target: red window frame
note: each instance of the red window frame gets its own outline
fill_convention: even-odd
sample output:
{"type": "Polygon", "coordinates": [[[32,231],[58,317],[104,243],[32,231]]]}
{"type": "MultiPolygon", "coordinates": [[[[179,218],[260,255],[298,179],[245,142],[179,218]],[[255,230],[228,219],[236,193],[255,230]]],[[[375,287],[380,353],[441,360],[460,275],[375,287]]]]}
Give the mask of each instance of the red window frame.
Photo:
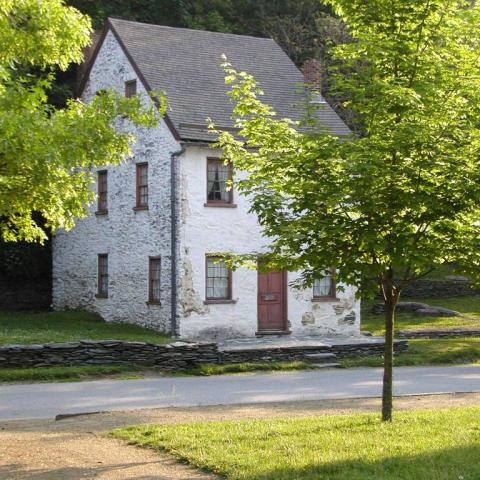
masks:
{"type": "MultiPolygon", "coordinates": [[[[235,206],[233,203],[233,188],[230,188],[227,193],[228,195],[228,199],[209,199],[209,174],[211,165],[219,165],[226,166],[223,160],[219,158],[207,157],[206,168],[206,206],[235,206]]],[[[233,176],[233,168],[231,163],[227,163],[228,173],[228,180],[232,180],[233,176]]]]}
{"type": "Polygon", "coordinates": [[[137,83],[136,79],[131,79],[133,80],[126,81],[125,84],[125,96],[126,98],[130,98],[136,95],[137,93],[137,83]]]}
{"type": "Polygon", "coordinates": [[[137,163],[136,166],[136,209],[148,209],[148,163],[137,163]],[[142,173],[144,170],[146,173],[145,177],[147,182],[142,183],[142,173]]]}
{"type": "Polygon", "coordinates": [[[109,285],[108,262],[108,254],[98,254],[97,263],[98,270],[97,275],[97,297],[102,298],[107,298],[108,296],[109,285]]]}
{"type": "Polygon", "coordinates": [[[221,257],[214,255],[206,255],[205,264],[205,298],[207,303],[217,303],[230,302],[232,299],[232,271],[226,267],[227,269],[227,292],[226,296],[219,297],[209,296],[208,293],[208,278],[218,278],[216,277],[209,277],[209,273],[208,269],[209,265],[209,261],[222,260],[221,257]]]}
{"type": "Polygon", "coordinates": [[[328,295],[316,295],[315,293],[315,289],[313,286],[313,299],[317,301],[325,301],[338,299],[337,298],[336,282],[335,271],[331,270],[328,272],[331,278],[331,282],[330,291],[328,295]]]}
{"type": "Polygon", "coordinates": [[[97,172],[97,213],[108,213],[108,170],[102,170],[97,172]]]}
{"type": "Polygon", "coordinates": [[[161,256],[154,256],[149,258],[149,267],[148,276],[149,282],[148,299],[149,303],[161,304],[161,256]]]}

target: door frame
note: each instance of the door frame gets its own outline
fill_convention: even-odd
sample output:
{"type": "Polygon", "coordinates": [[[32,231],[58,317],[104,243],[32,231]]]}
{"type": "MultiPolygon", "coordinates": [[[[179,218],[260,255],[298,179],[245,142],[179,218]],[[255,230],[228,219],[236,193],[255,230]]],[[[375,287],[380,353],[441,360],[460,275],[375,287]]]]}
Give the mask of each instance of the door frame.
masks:
{"type": "Polygon", "coordinates": [[[280,271],[276,270],[264,272],[260,272],[260,270],[257,270],[257,328],[256,335],[287,335],[292,332],[288,329],[288,270],[282,270],[280,271]],[[282,330],[261,330],[260,325],[259,305],[258,298],[259,297],[258,290],[259,287],[258,276],[260,273],[264,273],[268,274],[274,272],[280,272],[282,275],[282,295],[283,305],[282,326],[282,330]]]}

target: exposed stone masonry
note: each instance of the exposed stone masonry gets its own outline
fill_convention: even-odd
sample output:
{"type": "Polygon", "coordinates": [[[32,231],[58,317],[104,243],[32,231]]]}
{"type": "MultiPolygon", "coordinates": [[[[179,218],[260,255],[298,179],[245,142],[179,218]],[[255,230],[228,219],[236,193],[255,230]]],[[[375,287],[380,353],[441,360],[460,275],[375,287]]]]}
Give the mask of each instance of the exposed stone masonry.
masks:
{"type": "MultiPolygon", "coordinates": [[[[177,371],[207,363],[213,364],[251,362],[308,360],[308,355],[320,353],[334,353],[338,358],[376,355],[383,354],[383,343],[345,343],[329,345],[271,348],[255,348],[219,350],[217,343],[196,343],[178,342],[162,345],[139,342],[129,342],[113,340],[87,341],[33,345],[8,345],[0,346],[0,368],[17,367],[34,367],[105,364],[137,364],[154,366],[165,371],[177,371]]],[[[396,340],[394,347],[396,354],[406,351],[408,347],[407,340],[396,340]]]]}

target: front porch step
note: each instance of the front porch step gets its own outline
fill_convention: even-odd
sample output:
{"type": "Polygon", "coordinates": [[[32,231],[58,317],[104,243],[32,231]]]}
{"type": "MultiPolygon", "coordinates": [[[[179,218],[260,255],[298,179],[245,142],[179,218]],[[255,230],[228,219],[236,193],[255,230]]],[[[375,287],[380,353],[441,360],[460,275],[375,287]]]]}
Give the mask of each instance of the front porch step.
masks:
{"type": "Polygon", "coordinates": [[[340,363],[321,363],[319,364],[313,363],[311,366],[316,369],[338,368],[342,367],[340,363]]]}
{"type": "Polygon", "coordinates": [[[307,361],[317,364],[328,362],[334,360],[338,358],[336,354],[334,353],[326,352],[328,353],[308,353],[304,354],[304,359],[307,361]]]}

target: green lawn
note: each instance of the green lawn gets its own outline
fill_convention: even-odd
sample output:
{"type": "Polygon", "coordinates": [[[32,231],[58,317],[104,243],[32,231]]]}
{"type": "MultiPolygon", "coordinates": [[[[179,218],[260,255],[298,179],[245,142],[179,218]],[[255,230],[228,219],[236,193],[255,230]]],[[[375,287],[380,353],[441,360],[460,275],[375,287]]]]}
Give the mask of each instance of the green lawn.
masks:
{"type": "MultiPolygon", "coordinates": [[[[431,365],[466,364],[480,362],[480,338],[475,337],[471,338],[431,339],[408,340],[409,347],[407,352],[396,356],[394,362],[395,366],[412,366],[431,365]]],[[[343,367],[355,367],[364,366],[379,367],[383,366],[383,357],[377,356],[375,357],[364,357],[349,359],[343,359],[340,361],[343,367]]]]}
{"type": "Polygon", "coordinates": [[[0,344],[28,344],[75,341],[84,339],[97,340],[114,339],[132,341],[142,341],[154,343],[165,343],[170,341],[170,337],[148,329],[133,325],[116,323],[106,323],[97,315],[81,311],[62,311],[58,312],[27,313],[21,312],[0,312],[0,344]]]}
{"type": "MultiPolygon", "coordinates": [[[[461,317],[419,317],[409,313],[400,313],[396,315],[396,329],[440,328],[465,326],[472,327],[480,327],[480,295],[473,295],[467,297],[437,298],[415,299],[405,298],[401,301],[414,301],[447,308],[458,311],[464,315],[461,317]]],[[[375,315],[371,313],[373,302],[369,301],[362,301],[361,328],[376,335],[384,335],[384,319],[383,315],[375,315]]]]}
{"type": "Polygon", "coordinates": [[[480,476],[480,407],[473,407],[428,411],[395,412],[393,424],[382,424],[376,414],[363,414],[296,419],[271,419],[248,421],[210,422],[164,426],[160,425],[140,426],[116,430],[113,435],[129,442],[158,449],[165,449],[179,459],[200,468],[220,474],[231,480],[470,480],[478,480],[480,476]]]}
{"type": "Polygon", "coordinates": [[[5,382],[39,382],[88,380],[106,376],[120,379],[135,378],[142,378],[145,367],[134,365],[81,365],[79,366],[61,366],[49,367],[27,368],[0,368],[0,383],[5,382]]]}

